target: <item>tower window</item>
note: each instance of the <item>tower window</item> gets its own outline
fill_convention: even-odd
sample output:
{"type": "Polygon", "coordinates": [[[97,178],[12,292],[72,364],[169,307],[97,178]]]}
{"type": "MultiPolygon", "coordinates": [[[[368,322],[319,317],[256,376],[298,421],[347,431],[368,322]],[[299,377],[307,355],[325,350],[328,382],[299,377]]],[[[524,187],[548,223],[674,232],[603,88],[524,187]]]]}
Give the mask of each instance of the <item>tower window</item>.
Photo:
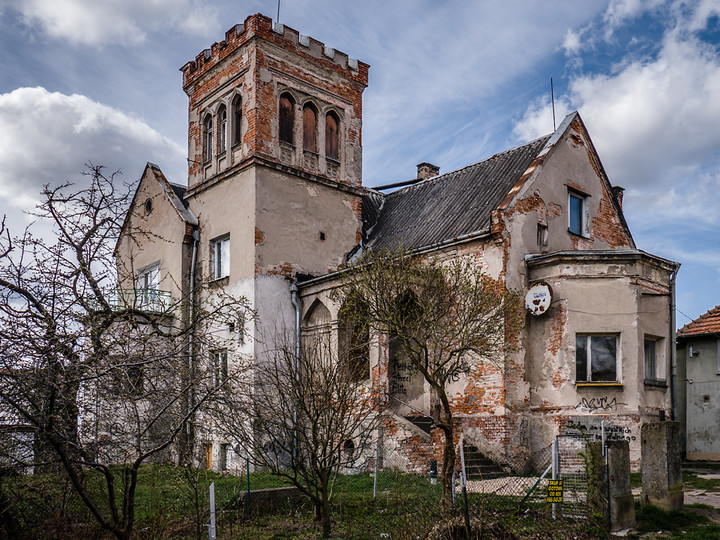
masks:
{"type": "Polygon", "coordinates": [[[317,114],[312,104],[306,104],[303,110],[303,148],[308,151],[317,152],[317,114]]]}
{"type": "Polygon", "coordinates": [[[222,107],[218,113],[219,123],[219,152],[222,153],[226,151],[227,115],[226,107],[222,107]]]}
{"type": "Polygon", "coordinates": [[[213,152],[213,144],[212,121],[212,116],[207,115],[204,121],[203,126],[203,157],[204,161],[208,161],[212,158],[213,152]]]}
{"type": "Polygon", "coordinates": [[[242,139],[242,104],[240,96],[237,96],[234,100],[232,104],[232,110],[233,132],[232,144],[235,145],[240,144],[242,139]]]}
{"type": "Polygon", "coordinates": [[[326,157],[337,161],[339,157],[339,138],[338,127],[339,123],[336,115],[332,111],[326,116],[325,131],[325,153],[326,157]]]}
{"type": "Polygon", "coordinates": [[[293,144],[294,121],[294,102],[292,98],[289,94],[283,94],[280,99],[279,116],[279,137],[280,141],[290,144],[293,144]]]}

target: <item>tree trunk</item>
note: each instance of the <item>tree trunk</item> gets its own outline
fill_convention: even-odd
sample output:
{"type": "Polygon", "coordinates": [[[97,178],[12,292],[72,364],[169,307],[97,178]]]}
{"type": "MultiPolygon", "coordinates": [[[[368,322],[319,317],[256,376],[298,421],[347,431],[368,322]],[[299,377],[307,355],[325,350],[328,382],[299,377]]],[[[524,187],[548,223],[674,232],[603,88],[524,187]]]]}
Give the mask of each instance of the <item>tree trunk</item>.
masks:
{"type": "Polygon", "coordinates": [[[441,507],[443,512],[451,512],[454,506],[453,501],[453,492],[454,488],[453,481],[453,474],[455,466],[456,456],[453,438],[453,428],[451,426],[443,428],[443,432],[445,439],[443,449],[442,484],[442,490],[441,507]]]}

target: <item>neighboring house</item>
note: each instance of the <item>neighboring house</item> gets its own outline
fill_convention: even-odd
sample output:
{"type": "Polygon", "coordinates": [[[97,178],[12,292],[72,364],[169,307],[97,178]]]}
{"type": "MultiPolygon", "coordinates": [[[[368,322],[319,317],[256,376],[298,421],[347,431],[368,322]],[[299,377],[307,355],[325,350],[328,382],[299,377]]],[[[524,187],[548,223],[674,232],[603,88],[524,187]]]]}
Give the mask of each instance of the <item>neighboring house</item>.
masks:
{"type": "MultiPolygon", "coordinates": [[[[418,178],[395,185],[395,191],[362,187],[362,92],[366,86],[369,66],[261,15],[253,15],[182,68],[184,88],[189,97],[188,189],[169,184],[157,166],[147,164],[128,218],[154,235],[121,239],[116,252],[122,273],[141,290],[167,291],[175,299],[190,291],[191,275],[217,290],[248,297],[257,319],[240,323],[248,335],[226,351],[206,351],[202,359],[210,366],[262,358],[275,333],[294,330],[296,293],[301,301],[300,326],[305,335],[326,328],[338,332],[337,272],[360,250],[396,245],[443,257],[471,257],[487,274],[524,294],[537,284],[551,294],[545,312],[527,316],[517,352],[454,380],[450,389],[460,434],[486,454],[521,469],[559,433],[582,426],[592,435],[605,419],[609,437],[630,439],[632,461],[639,462],[640,425],[671,415],[672,301],[678,264],[637,250],[622,212],[622,188],[611,186],[579,113],[570,113],[552,134],[445,175],[428,162],[418,166],[418,178]]],[[[360,377],[378,391],[392,395],[393,408],[381,436],[403,456],[407,469],[426,470],[430,457],[437,457],[439,436],[417,416],[429,412],[429,393],[422,379],[397,358],[382,336],[376,336],[359,366],[360,377]]],[[[206,453],[206,463],[227,465],[228,443],[207,432],[197,436],[196,445],[206,453]]],[[[225,332],[241,331],[230,323],[225,332]]]]}
{"type": "Polygon", "coordinates": [[[720,402],[718,398],[720,394],[720,305],[716,307],[684,326],[677,333],[678,401],[678,415],[685,441],[686,459],[691,460],[720,460],[720,402]]]}

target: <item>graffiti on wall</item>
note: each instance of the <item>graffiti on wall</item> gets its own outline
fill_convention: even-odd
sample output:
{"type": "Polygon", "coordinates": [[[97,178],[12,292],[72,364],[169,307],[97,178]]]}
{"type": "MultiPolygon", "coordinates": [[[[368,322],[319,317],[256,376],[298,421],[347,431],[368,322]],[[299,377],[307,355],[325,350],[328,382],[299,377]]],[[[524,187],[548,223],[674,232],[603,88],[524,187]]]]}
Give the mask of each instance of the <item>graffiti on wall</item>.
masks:
{"type": "MultiPolygon", "coordinates": [[[[602,419],[589,417],[572,417],[568,423],[563,428],[562,433],[566,435],[583,436],[590,441],[602,441],[602,434],[603,428],[602,423],[602,419]]],[[[637,441],[637,434],[631,427],[615,425],[610,422],[606,421],[604,426],[605,438],[606,441],[618,440],[637,441]]]]}

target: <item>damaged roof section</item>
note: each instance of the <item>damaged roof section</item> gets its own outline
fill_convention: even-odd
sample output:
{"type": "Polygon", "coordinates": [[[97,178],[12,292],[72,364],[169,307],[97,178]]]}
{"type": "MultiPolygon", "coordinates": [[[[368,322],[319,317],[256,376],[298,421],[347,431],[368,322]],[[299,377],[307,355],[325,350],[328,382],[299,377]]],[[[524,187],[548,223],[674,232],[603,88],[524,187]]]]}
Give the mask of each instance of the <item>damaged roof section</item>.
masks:
{"type": "Polygon", "coordinates": [[[499,205],[543,149],[550,138],[550,134],[521,146],[495,155],[482,161],[455,171],[430,178],[388,194],[371,191],[365,195],[363,202],[363,235],[365,246],[373,249],[401,245],[408,249],[416,249],[448,241],[468,235],[490,232],[491,214],[499,205]]]}

